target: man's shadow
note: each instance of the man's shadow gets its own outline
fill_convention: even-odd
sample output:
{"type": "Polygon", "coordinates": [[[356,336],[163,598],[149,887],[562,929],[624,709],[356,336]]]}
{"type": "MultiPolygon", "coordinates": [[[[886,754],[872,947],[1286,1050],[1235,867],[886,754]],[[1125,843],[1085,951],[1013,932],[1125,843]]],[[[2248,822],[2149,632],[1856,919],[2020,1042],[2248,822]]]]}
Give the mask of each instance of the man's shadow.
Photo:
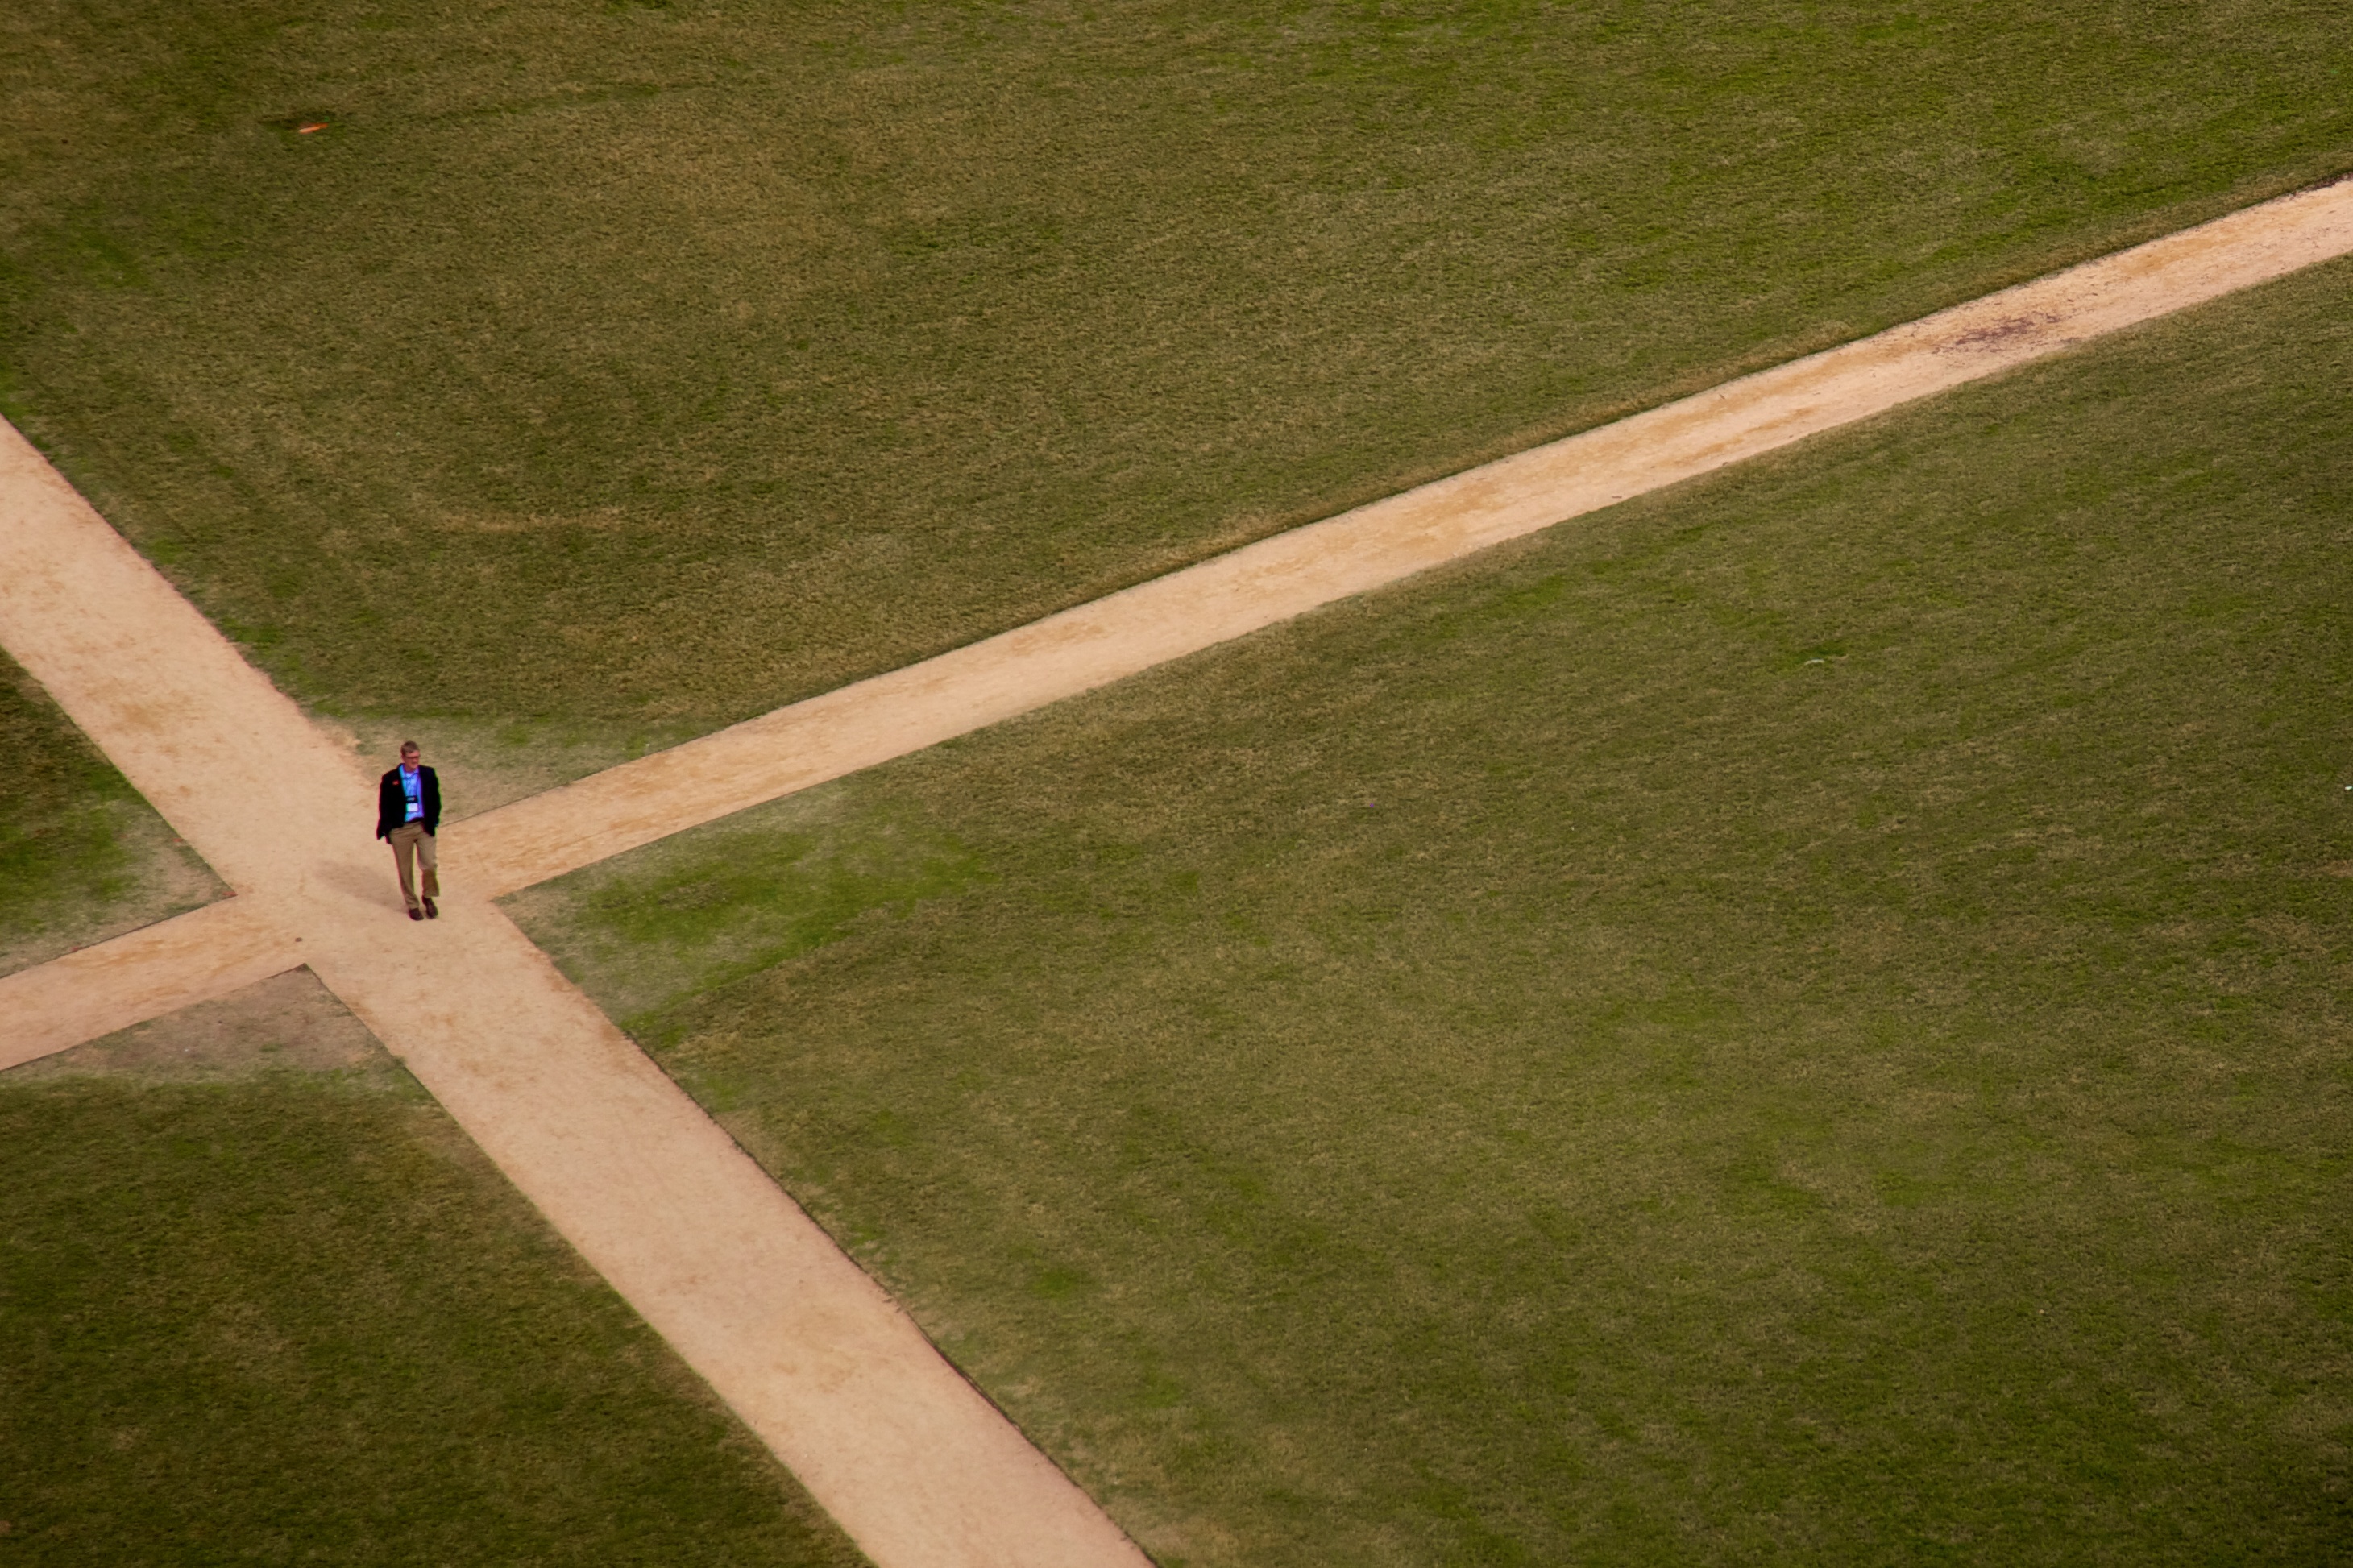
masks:
{"type": "Polygon", "coordinates": [[[319,867],[312,875],[319,887],[365,905],[405,915],[406,908],[401,897],[392,854],[378,841],[379,856],[364,862],[342,858],[319,867]]]}

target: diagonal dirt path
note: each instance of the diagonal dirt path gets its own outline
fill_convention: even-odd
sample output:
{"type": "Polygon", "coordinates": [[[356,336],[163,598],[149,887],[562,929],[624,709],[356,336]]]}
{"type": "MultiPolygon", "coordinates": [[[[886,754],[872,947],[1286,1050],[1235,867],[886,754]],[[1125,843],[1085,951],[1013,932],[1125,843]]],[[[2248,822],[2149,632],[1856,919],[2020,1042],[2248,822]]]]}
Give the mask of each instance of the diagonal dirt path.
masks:
{"type": "Polygon", "coordinates": [[[1007,1568],[1142,1566],[1145,1561],[1103,1513],[933,1349],[919,1329],[818,1226],[500,912],[482,900],[451,898],[439,921],[417,929],[379,905],[305,945],[312,972],[378,1035],[578,1251],[735,1408],[877,1564],[1005,1564],[1007,1568]]]}
{"type": "Polygon", "coordinates": [[[714,818],[941,742],[1575,517],[2353,250],[2353,178],[2274,201],[1310,525],[890,674],[839,689],[451,826],[450,857],[501,895],[714,818]]]}
{"type": "Polygon", "coordinates": [[[370,781],[69,489],[16,432],[0,424],[0,640],[234,889],[234,899],[0,981],[0,1066],[11,1065],[305,963],[375,1030],[545,1215],[783,1458],[880,1565],[1141,1563],[1134,1545],[947,1365],[885,1296],[488,902],[498,895],[798,788],[894,757],[1536,530],[2353,249],[2353,181],[2282,199],[1304,528],[900,671],[811,700],[444,830],[457,889],[438,924],[416,929],[399,919],[367,822],[370,781]]]}

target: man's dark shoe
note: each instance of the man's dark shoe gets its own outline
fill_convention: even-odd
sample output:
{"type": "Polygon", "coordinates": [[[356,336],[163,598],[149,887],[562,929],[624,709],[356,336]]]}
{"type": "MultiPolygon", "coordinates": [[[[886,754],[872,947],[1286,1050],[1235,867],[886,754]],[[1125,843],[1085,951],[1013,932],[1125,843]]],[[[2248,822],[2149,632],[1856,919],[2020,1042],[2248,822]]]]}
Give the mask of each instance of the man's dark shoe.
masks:
{"type": "Polygon", "coordinates": [[[438,919],[438,912],[435,902],[431,898],[427,898],[423,900],[424,914],[429,919],[438,919]]]}
{"type": "Polygon", "coordinates": [[[409,919],[420,921],[426,917],[420,910],[412,907],[406,910],[409,919]]]}

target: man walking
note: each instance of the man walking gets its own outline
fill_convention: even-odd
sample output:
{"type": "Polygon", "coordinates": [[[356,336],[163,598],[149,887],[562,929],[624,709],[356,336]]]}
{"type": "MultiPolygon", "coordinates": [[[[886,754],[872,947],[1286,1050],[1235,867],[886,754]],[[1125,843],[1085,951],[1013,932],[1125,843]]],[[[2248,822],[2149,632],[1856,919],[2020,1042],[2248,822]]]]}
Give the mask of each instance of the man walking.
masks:
{"type": "Polygon", "coordinates": [[[416,921],[438,917],[438,859],[435,839],[442,806],[435,770],[421,765],[419,746],[413,741],[401,744],[400,765],[384,774],[379,783],[377,837],[389,842],[409,919],[416,921]],[[422,864],[423,889],[421,901],[413,874],[412,860],[422,864]]]}

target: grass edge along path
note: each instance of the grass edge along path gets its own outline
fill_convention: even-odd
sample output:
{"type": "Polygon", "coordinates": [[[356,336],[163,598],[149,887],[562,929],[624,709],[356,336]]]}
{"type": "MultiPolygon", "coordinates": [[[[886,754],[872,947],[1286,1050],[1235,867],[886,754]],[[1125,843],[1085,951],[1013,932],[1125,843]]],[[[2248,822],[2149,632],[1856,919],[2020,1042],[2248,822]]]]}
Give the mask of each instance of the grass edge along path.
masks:
{"type": "MultiPolygon", "coordinates": [[[[1032,1563],[1138,1561],[1134,1547],[953,1370],[869,1279],[487,900],[563,869],[969,730],[1574,516],[2353,249],[2353,184],[2337,181],[1275,539],[877,681],[854,687],[452,829],[453,869],[469,866],[440,927],[416,935],[438,967],[394,962],[384,939],[393,917],[371,847],[358,840],[366,784],[349,755],[330,742],[11,430],[0,450],[1,641],[242,896],[262,895],[313,969],[378,1034],[560,1230],[772,1446],[881,1568],[1004,1553],[1032,1563]],[[844,725],[824,773],[792,765],[809,712],[844,725]],[[552,833],[550,823],[598,803],[597,835],[552,833]],[[914,700],[877,714],[858,710],[895,690],[914,700]]],[[[0,1010],[22,999],[37,982],[0,988],[0,1010]]]]}

